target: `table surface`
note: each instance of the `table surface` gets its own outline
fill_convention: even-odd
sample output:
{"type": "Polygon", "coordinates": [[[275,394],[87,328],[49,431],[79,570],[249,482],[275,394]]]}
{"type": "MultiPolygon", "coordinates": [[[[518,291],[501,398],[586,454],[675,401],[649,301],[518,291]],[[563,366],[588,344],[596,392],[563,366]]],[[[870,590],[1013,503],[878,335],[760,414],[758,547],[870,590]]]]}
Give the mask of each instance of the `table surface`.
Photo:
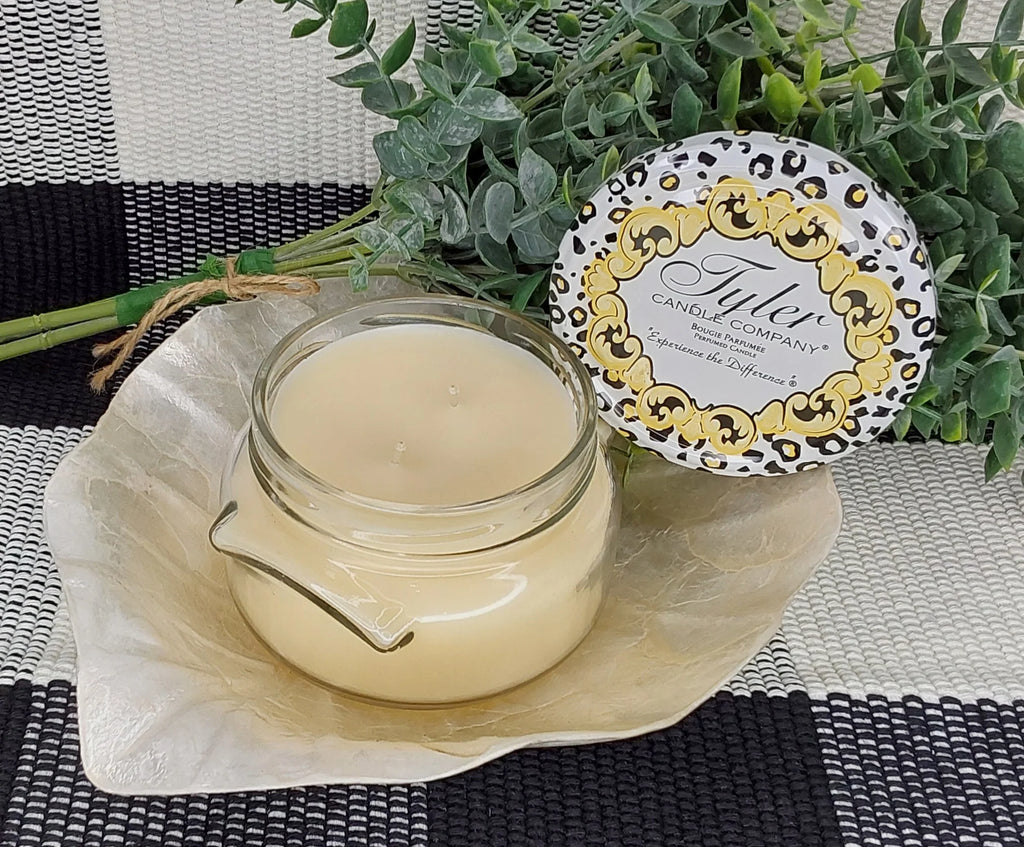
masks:
{"type": "MultiPolygon", "coordinates": [[[[219,796],[117,797],[93,789],[81,772],[75,714],[75,648],[41,521],[42,492],[59,459],[86,435],[108,400],[87,390],[88,344],[82,342],[0,367],[0,847],[11,845],[576,845],[1024,845],[1024,490],[1015,474],[984,485],[978,449],[936,445],[867,447],[835,467],[846,510],[845,528],[831,557],[793,603],[777,636],[740,675],[679,725],[633,740],[593,746],[522,751],[458,777],[431,784],[389,788],[326,786],[219,796]]],[[[72,304],[185,270],[205,253],[275,243],[331,221],[364,201],[373,163],[367,141],[380,125],[322,79],[332,65],[318,45],[289,43],[274,4],[195,1],[153,4],[98,0],[3,0],[0,4],[0,318],[72,304]]],[[[437,38],[440,19],[469,21],[471,2],[399,0],[379,7],[383,27],[394,30],[415,12],[429,38],[437,38]]],[[[887,39],[889,10],[869,1],[867,38],[887,39]]],[[[968,35],[990,30],[996,7],[984,2],[968,17],[968,35]]],[[[141,356],[175,327],[173,321],[145,344],[141,356]]]]}

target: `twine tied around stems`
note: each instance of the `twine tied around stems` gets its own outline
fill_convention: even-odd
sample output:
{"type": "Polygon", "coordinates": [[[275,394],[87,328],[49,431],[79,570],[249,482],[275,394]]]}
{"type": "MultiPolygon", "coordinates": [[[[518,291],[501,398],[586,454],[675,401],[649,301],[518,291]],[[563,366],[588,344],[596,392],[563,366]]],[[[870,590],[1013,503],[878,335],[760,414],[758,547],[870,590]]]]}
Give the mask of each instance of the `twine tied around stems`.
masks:
{"type": "Polygon", "coordinates": [[[219,295],[231,300],[248,300],[265,293],[277,293],[293,296],[308,296],[320,292],[320,286],[316,280],[306,276],[265,274],[237,274],[235,268],[238,257],[227,257],[224,262],[224,275],[195,280],[172,288],[152,304],[134,327],[111,342],[95,345],[92,352],[96,359],[110,359],[107,363],[94,372],[90,380],[91,387],[97,392],[102,391],[108,381],[128,360],[141,340],[154,325],[181,310],[202,300],[219,295]]]}

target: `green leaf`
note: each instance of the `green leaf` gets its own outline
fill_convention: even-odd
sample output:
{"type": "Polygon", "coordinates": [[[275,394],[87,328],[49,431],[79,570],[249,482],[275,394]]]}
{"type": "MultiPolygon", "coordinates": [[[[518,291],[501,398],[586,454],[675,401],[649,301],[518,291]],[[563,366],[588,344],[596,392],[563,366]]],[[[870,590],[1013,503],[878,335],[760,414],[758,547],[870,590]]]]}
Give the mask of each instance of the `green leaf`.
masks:
{"type": "Polygon", "coordinates": [[[907,0],[898,12],[894,29],[894,43],[897,48],[901,47],[904,37],[908,38],[914,45],[921,46],[927,45],[931,36],[924,24],[922,14],[922,0],[907,0]]]}
{"type": "Polygon", "coordinates": [[[866,95],[878,89],[882,83],[882,79],[874,67],[868,64],[860,64],[851,72],[851,82],[860,85],[866,95]]]}
{"type": "Polygon", "coordinates": [[[515,293],[512,298],[510,305],[513,310],[521,312],[526,308],[529,303],[531,298],[538,289],[540,285],[548,279],[549,272],[545,270],[523,277],[520,281],[515,293]]]}
{"type": "Polygon", "coordinates": [[[769,76],[765,84],[764,99],[770,113],[780,124],[787,124],[795,120],[799,116],[801,108],[807,100],[806,95],[799,91],[791,80],[780,72],[775,72],[769,76]]]}
{"type": "Polygon", "coordinates": [[[559,13],[556,17],[556,25],[561,34],[569,38],[575,38],[579,36],[581,32],[581,28],[580,21],[576,14],[570,13],[559,13]]]}
{"type": "Polygon", "coordinates": [[[990,296],[999,297],[1007,291],[1010,285],[1011,245],[1009,237],[1004,234],[988,240],[978,250],[971,262],[971,278],[974,285],[978,290],[985,290],[990,296]]]}
{"type": "Polygon", "coordinates": [[[986,144],[986,152],[989,165],[999,170],[1011,181],[1020,184],[1024,183],[1024,127],[1016,121],[1007,121],[996,130],[986,144]]]}
{"type": "Polygon", "coordinates": [[[452,86],[447,74],[442,68],[421,60],[416,60],[415,65],[419,75],[425,87],[436,96],[450,103],[454,98],[452,86]]]}
{"type": "Polygon", "coordinates": [[[991,132],[996,128],[1005,106],[1005,101],[1002,96],[995,94],[986,101],[982,107],[979,117],[979,123],[986,132],[991,132]]]}
{"type": "Polygon", "coordinates": [[[651,77],[648,65],[645,63],[640,66],[635,78],[631,89],[634,97],[639,104],[646,104],[650,98],[653,92],[653,81],[651,77]]]}
{"type": "Polygon", "coordinates": [[[755,58],[765,55],[765,50],[754,40],[729,29],[719,29],[708,36],[709,43],[728,57],[736,56],[746,58],[755,58]]]}
{"type": "Polygon", "coordinates": [[[836,150],[837,142],[835,114],[836,116],[836,105],[832,104],[816,119],[810,138],[812,142],[828,149],[836,150]]]}
{"type": "Polygon", "coordinates": [[[934,283],[938,286],[950,278],[951,275],[958,270],[965,257],[965,253],[959,253],[948,257],[939,264],[935,269],[933,276],[934,283]]]}
{"type": "Polygon", "coordinates": [[[366,0],[344,0],[336,5],[332,18],[332,22],[328,37],[329,43],[335,47],[351,47],[362,39],[367,29],[369,14],[366,0]]]}
{"type": "Polygon", "coordinates": [[[443,242],[450,245],[459,244],[469,233],[469,225],[465,208],[462,201],[455,191],[445,185],[439,232],[443,242]]]}
{"type": "Polygon", "coordinates": [[[1003,470],[996,454],[994,448],[990,448],[985,458],[984,469],[985,481],[990,482],[1003,470]]]}
{"type": "Polygon", "coordinates": [[[326,23],[327,17],[309,18],[300,20],[292,27],[290,38],[299,38],[307,36],[316,32],[326,23]]]}
{"type": "Polygon", "coordinates": [[[963,138],[958,134],[944,136],[947,146],[945,150],[940,150],[937,154],[945,177],[955,188],[963,193],[967,192],[968,172],[968,161],[966,144],[963,138]]]}
{"type": "Polygon", "coordinates": [[[412,179],[425,176],[427,172],[426,161],[415,155],[401,143],[395,130],[381,132],[373,138],[373,146],[378,159],[383,170],[393,176],[404,179],[412,179]]]}
{"type": "Polygon", "coordinates": [[[935,194],[923,194],[906,203],[906,209],[920,230],[927,233],[940,233],[954,228],[962,224],[962,217],[944,198],[935,194]]]}
{"type": "Polygon", "coordinates": [[[1003,470],[1010,470],[1020,447],[1021,431],[1013,417],[1009,414],[1003,413],[996,417],[993,430],[992,449],[1000,465],[1003,470]]]}
{"type": "MultiPolygon", "coordinates": [[[[789,46],[782,38],[775,24],[767,13],[759,6],[752,2],[747,4],[747,13],[749,22],[754,33],[768,49],[779,52],[788,52],[789,46]]],[[[819,53],[819,68],[820,66],[820,51],[819,53]]]]}
{"type": "Polygon", "coordinates": [[[521,118],[522,114],[513,102],[503,94],[493,89],[483,88],[473,88],[462,93],[460,105],[462,110],[468,114],[486,121],[503,121],[521,118]]]}
{"type": "Polygon", "coordinates": [[[497,78],[501,78],[514,72],[516,67],[516,59],[513,51],[505,45],[507,49],[502,51],[499,59],[499,44],[493,41],[473,40],[468,47],[470,60],[485,73],[497,78]]]}
{"type": "Polygon", "coordinates": [[[482,147],[483,156],[492,177],[506,181],[515,185],[518,181],[517,173],[513,172],[506,164],[502,162],[489,146],[485,144],[482,147]]]}
{"type": "Polygon", "coordinates": [[[619,151],[614,145],[607,150],[601,163],[600,174],[601,181],[605,180],[618,171],[621,161],[621,156],[619,151]]]}
{"type": "Polygon", "coordinates": [[[1006,215],[1016,212],[1018,208],[1018,202],[1005,176],[997,168],[987,167],[976,173],[970,179],[970,190],[974,197],[994,212],[1000,215],[1006,215]]]}
{"type": "Polygon", "coordinates": [[[515,266],[508,248],[505,244],[497,242],[486,233],[480,233],[475,238],[475,249],[480,258],[489,266],[497,270],[507,272],[515,272],[515,266]]]}
{"type": "Polygon", "coordinates": [[[575,127],[587,122],[589,108],[586,97],[586,87],[582,84],[577,84],[571,88],[565,99],[562,109],[562,119],[565,127],[575,127]]]}
{"type": "Polygon", "coordinates": [[[639,12],[633,19],[634,24],[641,34],[655,42],[662,43],[680,43],[685,40],[683,36],[669,19],[657,14],[645,12],[639,12]]]}
{"type": "Polygon", "coordinates": [[[441,27],[450,44],[456,48],[466,48],[472,39],[473,35],[451,24],[442,22],[441,27]]]}
{"type": "Polygon", "coordinates": [[[381,80],[369,84],[362,88],[361,101],[362,105],[369,110],[379,114],[388,115],[409,105],[415,97],[415,91],[410,84],[402,80],[390,80],[390,86],[386,80],[381,80]]]}
{"type": "Polygon", "coordinates": [[[358,228],[359,241],[375,251],[404,259],[410,258],[411,254],[422,248],[425,235],[422,221],[405,215],[395,215],[383,221],[364,224],[358,228]]]}
{"type": "Polygon", "coordinates": [[[1012,371],[1010,363],[1003,361],[990,361],[983,366],[970,382],[969,399],[972,410],[981,417],[990,418],[1009,409],[1012,401],[1011,386],[1012,371]]]}
{"type": "Polygon", "coordinates": [[[960,328],[952,331],[936,350],[933,356],[932,367],[936,370],[944,370],[952,367],[960,362],[988,338],[988,332],[982,327],[975,325],[960,328]]]}
{"type": "Polygon", "coordinates": [[[740,92],[740,87],[743,59],[737,58],[729,64],[722,76],[717,89],[717,114],[723,122],[730,123],[734,121],[738,108],[740,92]]]}
{"type": "Polygon", "coordinates": [[[349,268],[349,276],[351,288],[355,292],[361,292],[367,290],[369,279],[369,267],[364,263],[359,263],[349,268]]]}
{"type": "Polygon", "coordinates": [[[485,220],[487,231],[494,240],[499,243],[506,242],[511,231],[512,220],[515,209],[516,190],[509,182],[500,181],[490,186],[485,196],[484,205],[485,220]]]}
{"type": "Polygon", "coordinates": [[[993,40],[994,42],[1003,44],[1018,40],[1024,27],[1024,0],[1007,0],[1001,12],[996,25],[993,40]]]}
{"type": "Polygon", "coordinates": [[[918,78],[912,84],[907,92],[901,119],[919,125],[923,122],[926,114],[925,89],[927,82],[926,78],[918,78]]]}
{"type": "Polygon", "coordinates": [[[353,47],[333,57],[337,60],[346,60],[354,57],[364,52],[365,48],[362,44],[358,44],[353,47]]]}
{"type": "Polygon", "coordinates": [[[450,146],[454,146],[471,143],[479,137],[484,127],[484,122],[480,119],[463,112],[451,104],[444,102],[435,102],[425,115],[424,123],[427,128],[434,136],[439,143],[450,146]]]}
{"type": "Polygon", "coordinates": [[[703,109],[703,102],[688,84],[683,84],[678,87],[673,97],[671,108],[672,131],[676,138],[685,138],[698,133],[703,109]]]}
{"type": "Polygon", "coordinates": [[[384,53],[381,59],[381,67],[384,73],[388,75],[394,74],[405,65],[411,56],[415,44],[416,36],[415,20],[413,20],[384,53]]]}
{"type": "Polygon", "coordinates": [[[396,183],[384,193],[388,203],[395,209],[407,211],[423,222],[427,226],[433,226],[436,219],[436,211],[430,195],[435,195],[436,200],[440,200],[442,195],[434,186],[428,183],[413,181],[401,181],[396,183]]]}
{"type": "Polygon", "coordinates": [[[399,120],[397,128],[398,139],[412,154],[421,158],[430,163],[445,163],[448,159],[448,152],[441,144],[436,141],[420,121],[413,117],[407,115],[399,120]]]}
{"type": "Polygon", "coordinates": [[[326,18],[329,18],[332,14],[337,0],[315,0],[313,5],[320,14],[326,18]]]}
{"type": "Polygon", "coordinates": [[[636,110],[636,104],[632,96],[620,91],[612,91],[601,104],[601,110],[604,116],[606,124],[612,126],[622,126],[636,110]]]}
{"type": "Polygon", "coordinates": [[[863,89],[859,86],[855,86],[854,90],[850,116],[855,137],[862,141],[871,137],[874,132],[874,116],[869,102],[863,89]]]}
{"type": "Polygon", "coordinates": [[[835,23],[831,18],[824,4],[821,0],[796,0],[795,4],[805,19],[827,29],[835,29],[835,23]]]}
{"type": "Polygon", "coordinates": [[[542,54],[555,52],[555,48],[547,42],[533,33],[526,30],[521,30],[514,35],[513,44],[516,49],[528,54],[542,54]]]}
{"type": "Polygon", "coordinates": [[[708,76],[707,71],[698,63],[687,49],[679,45],[669,45],[662,50],[665,59],[671,69],[685,82],[692,84],[697,84],[705,81],[708,76]]]}
{"type": "Polygon", "coordinates": [[[531,263],[542,264],[547,264],[552,261],[557,253],[558,245],[545,233],[543,223],[541,219],[535,217],[516,222],[512,230],[512,238],[523,259],[531,263]]]}
{"type": "Polygon", "coordinates": [[[968,0],[954,0],[944,15],[941,28],[942,44],[949,44],[955,41],[959,35],[966,10],[968,4],[968,0]]]}
{"type": "Polygon", "coordinates": [[[589,108],[587,116],[587,123],[588,129],[592,136],[599,138],[604,136],[606,131],[605,120],[602,112],[596,105],[592,104],[589,108]]]}
{"type": "Polygon", "coordinates": [[[927,70],[917,49],[911,46],[905,46],[898,49],[896,53],[897,64],[903,77],[909,82],[923,77],[927,77],[927,70]]]}
{"type": "Polygon", "coordinates": [[[952,66],[957,77],[975,86],[987,86],[992,80],[991,75],[969,49],[959,44],[952,44],[945,47],[943,51],[947,60],[952,66]]]}
{"type": "Polygon", "coordinates": [[[821,50],[819,49],[813,51],[807,58],[804,65],[803,78],[805,87],[808,92],[812,92],[817,89],[821,81],[823,60],[821,50]]]}
{"type": "Polygon", "coordinates": [[[375,64],[371,62],[366,62],[355,66],[342,73],[329,77],[330,81],[345,87],[356,88],[363,88],[381,80],[381,76],[375,64]]]}
{"type": "Polygon", "coordinates": [[[910,409],[912,424],[925,439],[929,439],[939,423],[939,416],[930,409],[919,407],[910,409]]]}
{"type": "Polygon", "coordinates": [[[866,154],[871,165],[882,179],[890,185],[908,187],[914,185],[914,181],[908,173],[901,158],[896,150],[888,140],[882,139],[871,142],[866,148],[866,154]]]}
{"type": "Polygon", "coordinates": [[[962,441],[966,435],[965,417],[962,410],[950,411],[943,414],[940,426],[940,436],[942,440],[948,443],[954,443],[962,441]]]}
{"type": "Polygon", "coordinates": [[[551,164],[531,149],[527,148],[523,153],[520,161],[518,174],[520,190],[527,204],[531,206],[539,206],[550,198],[557,185],[557,175],[551,164]]]}
{"type": "Polygon", "coordinates": [[[901,410],[894,419],[891,428],[894,435],[898,440],[903,440],[909,431],[912,420],[912,410],[908,407],[901,410]]]}

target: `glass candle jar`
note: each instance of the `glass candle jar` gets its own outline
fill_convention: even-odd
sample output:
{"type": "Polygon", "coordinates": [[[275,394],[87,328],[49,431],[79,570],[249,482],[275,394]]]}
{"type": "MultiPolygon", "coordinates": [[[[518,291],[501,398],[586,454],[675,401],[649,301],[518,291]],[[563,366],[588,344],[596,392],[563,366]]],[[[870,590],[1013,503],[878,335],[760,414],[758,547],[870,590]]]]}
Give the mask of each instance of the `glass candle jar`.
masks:
{"type": "Polygon", "coordinates": [[[505,309],[460,297],[386,299],[314,319],[285,336],[264,360],[253,385],[251,424],[224,472],[223,509],[209,532],[213,546],[228,555],[228,580],[235,602],[252,629],[285,661],[327,684],[370,699],[433,706],[485,697],[528,681],[562,660],[588,634],[601,604],[618,518],[616,486],[597,429],[596,401],[588,373],[567,346],[543,328],[505,309]]]}

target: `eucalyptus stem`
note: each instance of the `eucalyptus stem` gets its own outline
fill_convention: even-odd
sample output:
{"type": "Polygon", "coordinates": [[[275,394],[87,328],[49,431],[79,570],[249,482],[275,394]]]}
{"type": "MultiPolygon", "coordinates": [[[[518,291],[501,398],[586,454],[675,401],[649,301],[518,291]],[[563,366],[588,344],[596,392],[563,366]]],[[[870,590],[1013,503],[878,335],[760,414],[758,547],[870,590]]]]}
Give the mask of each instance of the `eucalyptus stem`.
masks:
{"type": "Polygon", "coordinates": [[[284,259],[301,248],[314,243],[326,237],[350,228],[381,209],[382,202],[381,197],[374,198],[365,206],[332,225],[275,248],[274,253],[275,261],[279,258],[284,259]]]}
{"type": "Polygon", "coordinates": [[[353,247],[326,253],[320,253],[293,260],[287,260],[275,263],[275,270],[282,274],[288,274],[323,265],[351,259],[357,255],[366,255],[367,251],[358,245],[353,247]]]}
{"type": "Polygon", "coordinates": [[[37,333],[26,337],[0,344],[0,362],[31,353],[49,349],[62,344],[120,328],[123,324],[115,315],[85,321],[37,333]]]}
{"type": "Polygon", "coordinates": [[[0,342],[5,342],[69,325],[110,317],[116,314],[116,299],[111,297],[78,306],[0,322],[0,342]]]}
{"type": "MultiPolygon", "coordinates": [[[[858,58],[852,59],[830,68],[832,70],[841,73],[860,64],[871,64],[895,57],[897,53],[896,49],[858,58]]],[[[940,52],[951,46],[955,46],[970,49],[989,49],[993,46],[993,42],[956,42],[955,44],[921,45],[914,45],[913,49],[922,55],[934,52],[940,52]]],[[[1024,39],[1017,39],[1000,42],[1001,47],[1009,47],[1024,46],[1024,39]]]]}

